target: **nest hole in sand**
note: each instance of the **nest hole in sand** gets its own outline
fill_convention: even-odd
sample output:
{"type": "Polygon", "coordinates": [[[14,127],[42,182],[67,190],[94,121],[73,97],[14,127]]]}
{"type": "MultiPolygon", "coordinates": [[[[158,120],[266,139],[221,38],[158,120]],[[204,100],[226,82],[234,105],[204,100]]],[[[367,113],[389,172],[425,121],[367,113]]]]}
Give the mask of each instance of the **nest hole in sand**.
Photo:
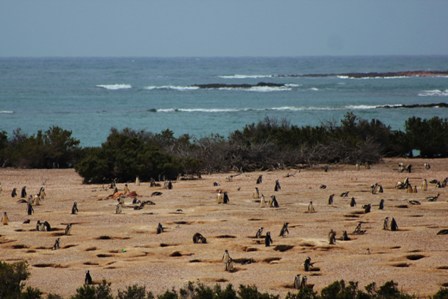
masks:
{"type": "Polygon", "coordinates": [[[359,215],[351,214],[346,214],[348,215],[344,215],[344,217],[349,218],[359,218],[360,216],[359,215]]]}
{"type": "Polygon", "coordinates": [[[192,259],[194,260],[190,260],[189,263],[200,263],[203,261],[199,259],[192,259]]]}
{"type": "Polygon", "coordinates": [[[15,244],[11,246],[11,248],[16,249],[22,249],[29,248],[29,246],[22,244],[15,244]]]}
{"type": "Polygon", "coordinates": [[[257,248],[249,247],[243,247],[243,251],[248,252],[254,252],[259,250],[257,248]]]}
{"type": "Polygon", "coordinates": [[[97,256],[98,258],[102,258],[113,257],[113,255],[111,254],[98,254],[97,256]]]}
{"type": "Polygon", "coordinates": [[[284,252],[292,249],[295,247],[292,245],[276,245],[274,248],[275,252],[276,251],[284,252]]]}
{"type": "Polygon", "coordinates": [[[182,253],[178,251],[175,251],[171,253],[170,256],[171,257],[181,257],[182,255],[182,253]]]}
{"type": "Polygon", "coordinates": [[[100,264],[93,262],[85,262],[82,264],[87,265],[96,266],[100,264]]]}
{"type": "Polygon", "coordinates": [[[402,208],[400,209],[404,208],[408,208],[408,205],[397,205],[396,208],[402,208]]]}
{"type": "Polygon", "coordinates": [[[406,258],[410,260],[417,260],[421,259],[425,257],[425,255],[417,254],[413,254],[411,255],[407,255],[406,258]]]}
{"type": "Polygon", "coordinates": [[[281,258],[279,257],[271,257],[263,259],[263,262],[268,263],[276,262],[281,260],[281,258]]]}
{"type": "Polygon", "coordinates": [[[221,239],[232,238],[236,238],[236,236],[230,235],[219,235],[215,237],[221,239]]]}
{"type": "Polygon", "coordinates": [[[223,283],[228,282],[228,280],[223,278],[218,278],[220,279],[216,279],[215,282],[219,282],[223,283]]]}
{"type": "Polygon", "coordinates": [[[249,264],[256,263],[256,261],[252,258],[239,258],[237,259],[233,259],[233,262],[236,263],[244,265],[249,264]]]}
{"type": "Polygon", "coordinates": [[[68,268],[68,266],[64,266],[60,264],[46,263],[38,263],[40,264],[35,264],[32,266],[39,268],[45,268],[49,267],[54,268],[68,268]]]}
{"type": "Polygon", "coordinates": [[[167,247],[174,246],[178,246],[178,244],[174,244],[160,243],[160,247],[167,247]]]}
{"type": "Polygon", "coordinates": [[[55,232],[50,235],[55,236],[61,237],[59,236],[63,236],[66,234],[63,232],[55,232]]]}
{"type": "Polygon", "coordinates": [[[174,224],[182,225],[180,224],[184,225],[188,225],[192,223],[191,222],[185,221],[175,221],[174,224]]]}
{"type": "Polygon", "coordinates": [[[97,250],[97,247],[88,247],[90,248],[86,248],[85,251],[93,251],[97,250]]]}
{"type": "Polygon", "coordinates": [[[289,284],[284,284],[279,286],[287,289],[295,289],[294,286],[295,285],[289,284]]]}
{"type": "Polygon", "coordinates": [[[66,249],[78,246],[78,244],[71,244],[67,245],[61,248],[66,249]]]}
{"type": "Polygon", "coordinates": [[[402,268],[408,267],[411,265],[407,263],[397,263],[392,265],[393,267],[397,267],[402,268]]]}

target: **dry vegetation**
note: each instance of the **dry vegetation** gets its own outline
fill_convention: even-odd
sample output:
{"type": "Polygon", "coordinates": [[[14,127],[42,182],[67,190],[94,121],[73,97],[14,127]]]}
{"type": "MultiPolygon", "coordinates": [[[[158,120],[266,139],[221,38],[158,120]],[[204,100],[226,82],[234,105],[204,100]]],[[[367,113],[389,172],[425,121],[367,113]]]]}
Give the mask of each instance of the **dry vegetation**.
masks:
{"type": "Polygon", "coordinates": [[[152,200],[157,205],[147,205],[141,210],[131,209],[131,199],[127,198],[123,214],[115,215],[115,200],[106,198],[113,191],[100,185],[82,185],[82,179],[72,170],[30,170],[0,169],[1,188],[0,211],[8,211],[10,222],[8,226],[0,226],[0,241],[1,259],[8,262],[26,260],[30,265],[31,277],[26,283],[43,291],[69,296],[83,283],[85,271],[89,269],[95,282],[107,279],[115,290],[137,283],[158,294],[172,287],[183,287],[187,281],[199,281],[212,286],[216,283],[255,284],[261,290],[285,295],[290,290],[294,276],[303,272],[303,262],[308,255],[320,270],[308,273],[308,281],[318,290],[338,279],[355,280],[364,285],[374,281],[381,284],[389,280],[395,280],[403,290],[420,295],[434,294],[442,285],[448,283],[447,235],[436,235],[441,229],[448,229],[448,191],[430,186],[427,192],[419,190],[422,178],[441,180],[448,176],[448,160],[387,160],[370,168],[357,170],[351,165],[330,166],[329,172],[324,172],[321,167],[310,169],[244,173],[234,177],[230,183],[225,179],[231,174],[218,174],[206,176],[201,180],[175,182],[173,190],[165,190],[159,187],[150,188],[148,183],[129,184],[131,190],[138,192],[140,200],[152,200]],[[13,186],[19,189],[25,184],[29,193],[35,194],[45,180],[47,197],[31,216],[26,215],[26,205],[9,196],[13,186]],[[280,205],[279,209],[261,208],[253,196],[256,178],[263,173],[263,183],[258,186],[267,198],[275,193],[280,205]],[[224,249],[228,249],[232,257],[240,262],[233,273],[225,272],[221,259],[224,249]],[[420,192],[412,194],[394,188],[395,183],[403,180],[407,175],[420,192]],[[330,229],[334,229],[340,238],[343,230],[347,230],[352,240],[329,245],[327,236],[330,229]],[[272,233],[274,244],[265,248],[263,240],[253,238],[260,225],[272,233]],[[396,218],[400,228],[399,232],[383,231],[383,219],[387,216],[396,218]],[[35,232],[36,220],[48,220],[56,230],[49,232],[35,232]],[[231,203],[223,205],[216,204],[216,191],[219,187],[228,192],[231,203]],[[397,162],[413,163],[413,174],[397,173],[397,162]],[[193,244],[192,237],[198,231],[207,238],[208,244],[193,244]],[[370,185],[377,182],[384,186],[384,194],[370,194],[370,185]],[[284,222],[289,222],[289,235],[284,238],[277,237],[284,222]],[[350,235],[359,221],[363,221],[364,235],[350,235]],[[310,199],[314,202],[317,213],[305,213],[310,199]],[[57,237],[61,237],[61,249],[54,251],[50,249],[57,237]],[[78,201],[79,215],[70,215],[73,201],[78,201]],[[368,203],[373,204],[372,213],[364,214],[361,206],[368,203]],[[67,223],[73,223],[70,236],[61,235],[67,223]],[[441,193],[437,202],[428,202],[425,197],[441,193]],[[155,230],[160,221],[167,231],[158,235],[155,230]],[[326,201],[331,193],[336,194],[334,204],[330,207],[326,201]],[[274,193],[274,181],[280,179],[282,190],[274,193]],[[385,198],[385,210],[378,210],[378,202],[385,198]],[[349,202],[352,196],[356,198],[357,206],[351,209],[349,202]],[[432,168],[426,171],[423,167],[424,162],[431,162],[432,168]],[[339,197],[343,191],[350,191],[348,199],[339,197]],[[408,200],[418,200],[422,205],[411,205],[408,200]],[[149,197],[155,191],[163,192],[161,196],[149,197]],[[31,219],[30,224],[22,224],[25,219],[31,219]],[[326,189],[318,188],[325,183],[326,189]],[[296,175],[285,178],[288,173],[296,175]],[[212,186],[217,181],[220,187],[212,186]]]}

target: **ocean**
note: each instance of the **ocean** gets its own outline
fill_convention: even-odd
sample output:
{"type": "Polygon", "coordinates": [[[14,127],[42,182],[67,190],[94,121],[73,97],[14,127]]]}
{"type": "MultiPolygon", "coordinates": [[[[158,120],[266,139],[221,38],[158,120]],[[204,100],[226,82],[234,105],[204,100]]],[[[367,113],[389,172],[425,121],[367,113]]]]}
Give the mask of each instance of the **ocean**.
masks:
{"type": "Polygon", "coordinates": [[[367,57],[216,58],[0,58],[0,129],[12,136],[14,130],[20,128],[24,133],[32,134],[55,125],[72,131],[74,137],[78,138],[83,146],[97,146],[106,140],[111,128],[129,128],[154,132],[170,129],[177,135],[186,134],[198,138],[218,133],[226,138],[230,132],[269,117],[287,121],[298,126],[314,126],[329,122],[338,122],[349,110],[364,119],[378,119],[395,129],[404,130],[405,120],[412,116],[425,118],[438,117],[448,118],[448,108],[436,107],[405,108],[401,105],[448,103],[448,74],[418,75],[400,72],[413,71],[448,71],[448,56],[379,56],[367,57]],[[379,73],[365,76],[361,73],[379,73]],[[361,76],[351,76],[352,72],[361,76]],[[391,109],[384,106],[396,106],[391,109]]]}

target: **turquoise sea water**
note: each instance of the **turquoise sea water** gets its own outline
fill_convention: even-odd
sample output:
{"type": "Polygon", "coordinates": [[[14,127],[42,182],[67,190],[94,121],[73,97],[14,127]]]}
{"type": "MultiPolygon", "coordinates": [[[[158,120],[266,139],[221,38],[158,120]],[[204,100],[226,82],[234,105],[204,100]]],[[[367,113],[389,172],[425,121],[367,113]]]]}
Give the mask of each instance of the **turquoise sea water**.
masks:
{"type": "Polygon", "coordinates": [[[40,129],[45,130],[54,125],[71,130],[84,146],[98,145],[104,142],[112,127],[140,129],[156,132],[169,128],[177,135],[187,133],[198,138],[215,132],[225,136],[230,132],[268,117],[289,120],[293,125],[317,125],[329,121],[339,121],[346,112],[351,111],[365,119],[377,118],[395,129],[403,129],[405,120],[412,115],[427,118],[435,116],[448,117],[448,108],[384,109],[382,105],[416,104],[448,102],[448,76],[375,78],[353,79],[341,76],[309,77],[297,76],[307,74],[337,74],[353,72],[388,72],[421,70],[448,71],[448,56],[394,57],[309,57],[287,58],[0,58],[0,129],[12,134],[14,129],[19,128],[31,135],[40,129]],[[235,84],[256,84],[260,82],[279,83],[285,86],[241,88],[223,88],[201,89],[193,85],[214,83],[235,84]]]}

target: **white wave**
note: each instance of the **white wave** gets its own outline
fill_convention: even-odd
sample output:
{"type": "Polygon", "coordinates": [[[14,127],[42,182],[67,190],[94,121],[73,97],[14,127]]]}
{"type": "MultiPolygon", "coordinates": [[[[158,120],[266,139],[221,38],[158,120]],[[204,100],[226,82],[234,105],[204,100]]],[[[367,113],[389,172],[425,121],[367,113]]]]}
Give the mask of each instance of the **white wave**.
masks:
{"type": "Polygon", "coordinates": [[[256,75],[258,74],[251,75],[235,74],[233,75],[226,75],[218,76],[219,78],[228,79],[248,79],[265,78],[271,78],[274,76],[272,75],[262,75],[264,74],[256,75]]]}
{"type": "Polygon", "coordinates": [[[7,110],[2,110],[1,112],[0,110],[0,114],[13,114],[14,112],[15,111],[7,110]]]}
{"type": "Polygon", "coordinates": [[[178,110],[173,108],[169,108],[167,109],[154,109],[156,110],[152,109],[149,111],[153,112],[151,111],[159,112],[163,112],[168,113],[175,112],[178,110]]]}
{"type": "Polygon", "coordinates": [[[319,91],[319,88],[313,87],[309,89],[312,91],[319,91]]]}
{"type": "Polygon", "coordinates": [[[191,108],[175,108],[155,109],[151,109],[148,111],[170,113],[177,112],[196,113],[194,112],[205,113],[232,113],[236,112],[261,111],[293,111],[291,112],[300,111],[337,111],[349,109],[356,110],[381,108],[385,106],[389,106],[390,107],[394,106],[398,107],[403,105],[400,104],[394,104],[390,105],[350,105],[342,107],[318,106],[282,106],[278,107],[256,108],[191,108]]]}
{"type": "Polygon", "coordinates": [[[168,85],[164,86],[148,86],[143,89],[150,90],[174,90],[181,91],[196,90],[200,88],[196,86],[179,86],[168,85]]]}
{"type": "MultiPolygon", "coordinates": [[[[229,91],[239,91],[258,92],[272,92],[287,91],[291,91],[292,89],[291,87],[283,86],[253,86],[248,88],[236,87],[224,87],[216,88],[216,90],[229,91]]],[[[205,88],[203,89],[207,89],[211,90],[215,88],[205,88]]]]}
{"type": "Polygon", "coordinates": [[[299,87],[302,85],[298,84],[290,83],[289,84],[285,84],[286,87],[297,88],[295,87],[299,87]]]}
{"type": "Polygon", "coordinates": [[[326,106],[322,107],[312,106],[307,107],[301,106],[286,106],[282,107],[275,107],[267,109],[267,110],[284,111],[327,111],[336,110],[340,110],[343,108],[334,107],[330,107],[326,106]]]}
{"type": "Polygon", "coordinates": [[[162,86],[147,86],[143,89],[150,90],[167,90],[186,91],[197,90],[201,89],[208,90],[236,91],[241,91],[264,92],[290,91],[294,87],[300,86],[296,84],[287,84],[284,86],[253,86],[248,88],[238,87],[230,87],[208,88],[202,88],[198,86],[174,86],[170,85],[162,86]]]}
{"type": "Polygon", "coordinates": [[[344,75],[338,75],[337,78],[342,79],[347,79],[360,80],[379,79],[402,79],[407,78],[420,77],[418,76],[374,76],[356,77],[344,75]]]}
{"type": "Polygon", "coordinates": [[[381,106],[375,105],[348,105],[344,107],[347,109],[360,110],[372,109],[375,109],[381,106]]]}
{"type": "Polygon", "coordinates": [[[201,112],[218,113],[227,112],[231,112],[248,111],[244,108],[242,109],[230,108],[215,108],[211,109],[199,108],[192,108],[190,109],[178,109],[179,111],[186,112],[201,112]]]}
{"type": "Polygon", "coordinates": [[[404,105],[402,104],[386,104],[384,105],[380,105],[376,107],[378,108],[393,107],[401,107],[404,105]]]}
{"type": "Polygon", "coordinates": [[[133,87],[129,84],[106,84],[104,85],[96,85],[96,87],[105,88],[103,89],[112,90],[129,89],[133,87]]]}
{"type": "Polygon", "coordinates": [[[175,112],[194,112],[211,113],[215,113],[236,112],[252,110],[249,108],[240,108],[242,109],[234,108],[169,108],[165,109],[158,109],[155,111],[160,112],[170,113],[175,112]]]}
{"type": "Polygon", "coordinates": [[[269,92],[286,91],[291,91],[292,89],[292,88],[285,86],[274,87],[266,86],[254,86],[250,88],[249,87],[248,91],[263,92],[269,92]]]}
{"type": "Polygon", "coordinates": [[[418,92],[418,96],[424,97],[427,96],[448,96],[448,89],[442,90],[437,89],[433,90],[425,90],[419,93],[418,92]]]}

